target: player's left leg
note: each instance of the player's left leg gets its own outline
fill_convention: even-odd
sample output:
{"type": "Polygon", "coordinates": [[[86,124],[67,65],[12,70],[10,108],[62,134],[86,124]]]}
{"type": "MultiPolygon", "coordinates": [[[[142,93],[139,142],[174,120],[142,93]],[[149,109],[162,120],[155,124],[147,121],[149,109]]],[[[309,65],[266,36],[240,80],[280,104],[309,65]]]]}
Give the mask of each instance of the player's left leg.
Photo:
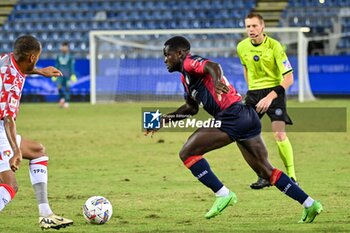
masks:
{"type": "Polygon", "coordinates": [[[287,172],[288,176],[291,177],[294,181],[298,180],[296,178],[294,164],[293,148],[289,140],[285,131],[285,125],[286,125],[284,121],[272,121],[272,131],[274,132],[274,136],[278,147],[279,153],[280,156],[283,162],[287,172]]]}
{"type": "Polygon", "coordinates": [[[64,107],[67,108],[69,107],[70,97],[70,89],[69,78],[65,78],[64,87],[64,96],[65,100],[64,107]]]}
{"type": "Polygon", "coordinates": [[[280,191],[284,193],[288,196],[297,201],[304,206],[304,211],[302,217],[301,222],[312,222],[318,213],[319,214],[323,209],[323,208],[320,202],[314,200],[307,194],[293,181],[285,174],[281,171],[273,167],[268,160],[268,154],[264,143],[260,135],[259,135],[244,141],[236,142],[243,155],[245,159],[252,169],[261,177],[267,180],[270,180],[271,184],[276,186],[280,191]]]}
{"type": "Polygon", "coordinates": [[[211,169],[209,163],[202,157],[205,153],[215,149],[220,148],[231,143],[232,139],[228,135],[222,131],[218,129],[208,128],[201,128],[194,132],[183,146],[180,152],[180,157],[184,164],[200,182],[209,188],[214,192],[216,196],[216,200],[209,212],[204,216],[209,219],[216,216],[228,206],[231,201],[237,202],[237,196],[226,187],[223,184],[215,175],[211,169]]]}
{"type": "MultiPolygon", "coordinates": [[[[0,159],[0,212],[4,209],[6,205],[8,205],[13,199],[18,190],[18,186],[16,181],[15,174],[11,169],[10,171],[9,165],[6,165],[2,159],[1,157],[0,159]]],[[[9,161],[5,162],[8,163],[8,162],[9,161]]]]}
{"type": "Polygon", "coordinates": [[[59,229],[67,226],[73,224],[73,221],[69,219],[63,218],[54,214],[50,207],[48,200],[48,190],[47,192],[48,174],[47,168],[48,162],[48,157],[46,153],[45,149],[43,145],[37,142],[22,138],[20,141],[20,150],[21,148],[23,158],[29,160],[29,169],[30,179],[34,189],[36,198],[38,203],[39,213],[39,223],[42,228],[50,228],[59,229]]]}
{"type": "Polygon", "coordinates": [[[8,140],[4,126],[3,121],[0,121],[0,177],[0,212],[13,200],[18,190],[18,186],[15,175],[15,172],[11,170],[10,162],[14,154],[10,144],[8,140]]]}
{"type": "Polygon", "coordinates": [[[63,83],[64,81],[64,77],[60,76],[59,76],[56,81],[57,83],[58,92],[59,96],[59,107],[61,108],[63,107],[65,102],[64,89],[63,83]]]}

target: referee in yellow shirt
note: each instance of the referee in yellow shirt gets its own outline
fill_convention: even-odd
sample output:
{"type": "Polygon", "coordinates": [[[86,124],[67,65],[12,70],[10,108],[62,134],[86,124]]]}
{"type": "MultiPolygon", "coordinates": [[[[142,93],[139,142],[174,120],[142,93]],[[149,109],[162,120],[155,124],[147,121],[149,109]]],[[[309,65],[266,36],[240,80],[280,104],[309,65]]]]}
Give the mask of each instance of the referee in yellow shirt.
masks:
{"type": "MultiPolygon", "coordinates": [[[[272,129],[278,148],[280,156],[286,168],[288,174],[295,182],[296,180],[294,165],[293,151],[292,146],[286,134],[285,129],[285,124],[293,124],[287,113],[286,106],[286,100],[285,91],[293,84],[293,70],[286,54],[280,43],[276,40],[264,34],[264,21],[261,15],[254,13],[250,13],[245,20],[245,26],[248,36],[237,45],[237,51],[244,69],[244,73],[245,79],[248,85],[248,91],[245,100],[246,104],[255,108],[260,118],[267,112],[272,124],[272,129]]],[[[249,186],[253,189],[261,189],[270,185],[269,181],[263,179],[259,177],[257,181],[249,186]]]]}

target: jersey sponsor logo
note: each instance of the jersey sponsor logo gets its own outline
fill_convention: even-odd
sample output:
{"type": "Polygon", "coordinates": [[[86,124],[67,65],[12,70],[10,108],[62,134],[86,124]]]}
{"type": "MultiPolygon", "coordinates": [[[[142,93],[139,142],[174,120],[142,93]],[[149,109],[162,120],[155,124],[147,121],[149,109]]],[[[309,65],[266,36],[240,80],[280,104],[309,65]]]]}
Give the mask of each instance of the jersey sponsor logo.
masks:
{"type": "Polygon", "coordinates": [[[251,48],[249,52],[252,53],[257,53],[261,55],[262,53],[262,51],[258,49],[253,48],[252,50],[251,48]]]}
{"type": "Polygon", "coordinates": [[[254,55],[253,59],[255,60],[253,61],[257,61],[256,62],[260,60],[258,59],[260,59],[258,55],[254,55]]]}

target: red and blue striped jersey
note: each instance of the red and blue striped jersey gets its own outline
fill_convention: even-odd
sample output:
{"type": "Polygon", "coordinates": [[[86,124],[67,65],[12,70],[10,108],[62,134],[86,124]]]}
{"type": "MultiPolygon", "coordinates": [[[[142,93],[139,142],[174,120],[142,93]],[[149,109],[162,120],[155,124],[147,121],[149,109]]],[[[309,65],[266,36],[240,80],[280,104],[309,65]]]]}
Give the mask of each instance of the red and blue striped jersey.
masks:
{"type": "Polygon", "coordinates": [[[215,91],[214,81],[212,77],[209,73],[204,73],[204,66],[209,60],[205,58],[195,55],[188,54],[184,61],[183,66],[183,70],[181,78],[183,84],[185,89],[185,98],[191,98],[195,100],[198,104],[203,105],[203,107],[207,112],[213,116],[215,116],[220,112],[224,110],[233,104],[242,100],[241,96],[236,90],[228,81],[224,76],[222,81],[226,83],[230,90],[227,94],[222,94],[221,96],[222,98],[220,102],[215,91]]]}

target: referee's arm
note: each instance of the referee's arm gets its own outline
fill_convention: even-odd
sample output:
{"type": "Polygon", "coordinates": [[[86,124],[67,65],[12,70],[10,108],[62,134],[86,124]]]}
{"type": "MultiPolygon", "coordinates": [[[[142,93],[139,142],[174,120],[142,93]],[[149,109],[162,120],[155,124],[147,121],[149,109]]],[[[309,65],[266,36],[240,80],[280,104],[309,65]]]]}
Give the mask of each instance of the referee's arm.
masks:
{"type": "Polygon", "coordinates": [[[283,79],[280,85],[286,90],[284,91],[287,91],[289,87],[293,84],[294,80],[294,78],[292,70],[283,75],[283,79]]]}

